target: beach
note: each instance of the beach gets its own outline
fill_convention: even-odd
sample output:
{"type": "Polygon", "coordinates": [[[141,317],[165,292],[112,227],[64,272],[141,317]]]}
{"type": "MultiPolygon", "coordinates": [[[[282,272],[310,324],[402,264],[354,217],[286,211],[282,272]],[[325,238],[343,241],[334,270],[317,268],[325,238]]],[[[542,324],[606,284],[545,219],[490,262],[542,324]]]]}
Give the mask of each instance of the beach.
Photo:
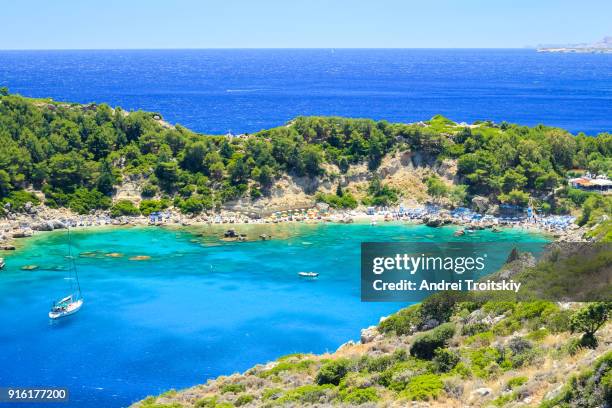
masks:
{"type": "Polygon", "coordinates": [[[197,227],[215,225],[229,229],[238,229],[243,225],[260,225],[284,223],[305,223],[309,224],[328,223],[366,223],[373,226],[387,222],[400,222],[410,224],[424,224],[433,228],[449,225],[462,228],[456,234],[461,235],[477,230],[488,229],[501,232],[505,229],[518,229],[530,232],[547,234],[559,241],[581,241],[584,230],[575,225],[572,217],[541,217],[537,219],[503,218],[483,215],[467,210],[454,212],[430,206],[420,206],[407,209],[401,206],[393,208],[343,211],[330,209],[325,206],[323,211],[316,208],[292,211],[280,211],[267,218],[253,218],[238,212],[224,211],[219,213],[188,216],[172,209],[168,209],[150,216],[123,216],[112,219],[108,212],[99,211],[89,215],[76,214],[67,209],[51,209],[43,206],[29,208],[29,213],[11,214],[0,222],[0,250],[13,250],[20,239],[31,237],[40,232],[65,229],[69,227],[73,229],[92,229],[100,227],[135,226],[197,227]]]}

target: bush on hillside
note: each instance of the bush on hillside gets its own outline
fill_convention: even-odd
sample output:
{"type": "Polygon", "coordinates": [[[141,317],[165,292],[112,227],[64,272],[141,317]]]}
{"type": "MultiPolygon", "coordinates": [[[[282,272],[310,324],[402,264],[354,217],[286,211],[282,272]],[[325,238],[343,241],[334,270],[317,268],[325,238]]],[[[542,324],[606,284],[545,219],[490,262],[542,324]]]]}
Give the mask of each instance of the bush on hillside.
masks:
{"type": "Polygon", "coordinates": [[[422,307],[418,304],[405,308],[388,317],[378,324],[378,329],[383,333],[388,333],[393,332],[399,335],[404,335],[411,334],[421,325],[422,321],[420,309],[422,307]]]}
{"type": "Polygon", "coordinates": [[[320,369],[315,378],[315,382],[319,385],[329,384],[338,385],[344,376],[348,373],[350,365],[350,360],[342,358],[325,363],[320,369]]]}
{"type": "Polygon", "coordinates": [[[410,354],[418,358],[429,360],[431,360],[434,356],[436,349],[444,347],[449,339],[452,338],[455,332],[455,326],[451,323],[445,323],[432,330],[429,332],[422,334],[415,339],[410,349],[410,354]]]}
{"type": "Polygon", "coordinates": [[[454,351],[447,349],[439,348],[434,350],[434,354],[433,361],[436,371],[441,373],[445,373],[451,371],[460,361],[460,357],[458,353],[454,351]]]}

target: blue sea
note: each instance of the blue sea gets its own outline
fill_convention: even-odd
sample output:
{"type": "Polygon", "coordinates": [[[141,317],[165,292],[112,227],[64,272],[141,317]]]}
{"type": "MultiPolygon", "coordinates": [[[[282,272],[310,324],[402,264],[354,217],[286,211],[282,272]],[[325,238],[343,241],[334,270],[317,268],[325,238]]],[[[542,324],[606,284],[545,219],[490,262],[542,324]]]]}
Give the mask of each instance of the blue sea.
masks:
{"type": "MultiPolygon", "coordinates": [[[[67,270],[68,238],[66,230],[41,234],[24,242],[18,251],[1,253],[7,264],[0,274],[0,386],[61,386],[70,388],[70,402],[59,406],[120,408],[149,395],[202,383],[210,378],[245,370],[255,364],[270,361],[288,353],[332,351],[350,339],[359,340],[360,329],[378,323],[380,317],[396,311],[405,304],[360,302],[360,243],[398,241],[468,241],[545,242],[542,236],[512,230],[495,234],[489,231],[479,231],[464,237],[453,237],[454,228],[435,229],[423,226],[386,223],[377,227],[363,224],[242,226],[237,228],[255,241],[229,243],[220,241],[221,228],[205,227],[199,229],[119,228],[72,232],[71,241],[85,301],[83,308],[75,315],[51,323],[47,316],[51,301],[66,294],[70,285],[67,270]],[[305,280],[297,276],[298,271],[315,271],[320,273],[318,280],[305,280]],[[272,241],[257,241],[260,233],[272,234],[272,241]],[[152,258],[138,262],[129,258],[144,255],[152,258]],[[38,270],[21,270],[24,265],[38,265],[38,270]],[[108,253],[121,253],[122,257],[109,257],[108,253]]],[[[490,258],[488,262],[503,262],[503,255],[498,259],[490,258]]]]}
{"type": "Polygon", "coordinates": [[[103,102],[130,110],[140,109],[159,112],[171,123],[179,123],[200,132],[215,134],[252,132],[281,125],[298,115],[335,115],[407,122],[426,120],[437,114],[442,114],[458,122],[488,119],[530,125],[543,124],[562,127],[574,133],[594,134],[612,131],[612,54],[562,54],[538,53],[534,50],[507,50],[347,49],[271,50],[131,50],[101,51],[0,51],[0,86],[7,86],[14,92],[33,97],[51,97],[56,100],[79,102],[103,102]]]}

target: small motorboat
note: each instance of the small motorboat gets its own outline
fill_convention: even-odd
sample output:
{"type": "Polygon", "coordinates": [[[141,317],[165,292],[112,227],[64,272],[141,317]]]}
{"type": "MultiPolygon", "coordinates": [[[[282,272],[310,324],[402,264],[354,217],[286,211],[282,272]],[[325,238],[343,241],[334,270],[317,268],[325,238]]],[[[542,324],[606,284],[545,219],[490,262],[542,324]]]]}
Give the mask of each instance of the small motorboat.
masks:
{"type": "Polygon", "coordinates": [[[48,315],[52,319],[57,319],[63,317],[68,316],[77,312],[81,308],[83,304],[83,300],[80,296],[74,295],[70,295],[53,303],[51,310],[48,315]]]}
{"type": "Polygon", "coordinates": [[[0,258],[0,269],[3,269],[5,266],[5,262],[4,258],[0,258]]]}
{"type": "Polygon", "coordinates": [[[319,273],[313,272],[298,272],[298,274],[300,277],[304,277],[315,278],[319,276],[319,273]]]}

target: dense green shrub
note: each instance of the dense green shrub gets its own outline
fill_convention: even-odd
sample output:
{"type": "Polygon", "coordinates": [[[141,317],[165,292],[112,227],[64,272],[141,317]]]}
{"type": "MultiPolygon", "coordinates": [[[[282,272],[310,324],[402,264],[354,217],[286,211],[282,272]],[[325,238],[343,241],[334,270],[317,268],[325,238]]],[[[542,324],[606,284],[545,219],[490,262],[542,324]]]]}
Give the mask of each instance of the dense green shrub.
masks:
{"type": "Polygon", "coordinates": [[[190,197],[185,200],[181,200],[178,205],[179,208],[182,213],[187,213],[196,214],[200,213],[204,210],[204,206],[201,200],[195,197],[190,197]]]}
{"type": "Polygon", "coordinates": [[[325,363],[320,369],[315,378],[316,383],[320,385],[329,384],[338,385],[344,376],[348,373],[350,365],[350,361],[347,359],[342,358],[325,363]]]}
{"type": "Polygon", "coordinates": [[[357,405],[364,404],[370,402],[375,402],[381,400],[377,393],[376,389],[372,387],[368,387],[366,388],[350,388],[344,389],[339,392],[339,397],[340,401],[346,404],[353,405],[357,405]]]}
{"type": "Polygon", "coordinates": [[[422,322],[420,310],[420,304],[416,304],[406,308],[402,309],[379,323],[378,328],[382,333],[388,333],[393,332],[399,335],[411,334],[422,322]]]}
{"type": "Polygon", "coordinates": [[[418,359],[414,357],[407,357],[407,360],[396,363],[378,375],[378,379],[377,382],[381,385],[395,391],[400,391],[404,389],[407,383],[408,378],[412,376],[431,373],[435,370],[432,362],[418,359]]]}
{"type": "Polygon", "coordinates": [[[494,340],[495,336],[492,331],[486,331],[484,332],[480,332],[468,337],[464,341],[464,345],[477,346],[485,346],[490,344],[494,340]]]}
{"type": "Polygon", "coordinates": [[[451,371],[460,361],[460,355],[454,351],[447,349],[439,348],[434,351],[433,363],[437,372],[443,373],[451,371]]]}
{"type": "Polygon", "coordinates": [[[147,216],[154,212],[158,212],[168,207],[168,203],[164,200],[142,200],[139,207],[141,213],[147,216]]]}
{"type": "Polygon", "coordinates": [[[491,328],[492,332],[498,335],[508,335],[520,329],[526,325],[531,328],[538,328],[544,326],[553,321],[551,318],[559,313],[559,309],[557,305],[552,302],[546,301],[531,301],[527,302],[517,302],[512,305],[512,312],[507,317],[496,324],[491,328]]]}
{"type": "Polygon", "coordinates": [[[237,407],[248,404],[248,403],[252,402],[255,398],[253,395],[247,394],[243,394],[238,397],[234,403],[235,406],[237,407]]]}
{"type": "Polygon", "coordinates": [[[586,199],[582,207],[582,213],[577,222],[580,225],[592,226],[607,216],[612,213],[612,197],[608,196],[603,196],[598,194],[590,196],[586,199]]]}
{"type": "Polygon", "coordinates": [[[436,349],[444,347],[449,339],[452,338],[455,332],[455,326],[451,323],[445,323],[432,330],[429,332],[419,335],[414,341],[410,349],[410,354],[418,358],[430,360],[434,357],[434,353],[436,349]]]}
{"type": "Polygon", "coordinates": [[[380,372],[384,371],[395,364],[399,362],[406,361],[408,356],[405,350],[401,349],[396,349],[392,354],[388,354],[380,356],[375,356],[371,357],[366,355],[359,360],[357,364],[359,369],[364,370],[368,372],[380,372]]]}
{"type": "Polygon", "coordinates": [[[482,322],[474,322],[476,323],[467,324],[462,326],[461,331],[461,335],[466,336],[472,336],[476,334],[488,331],[490,327],[491,326],[487,324],[482,322]]]}
{"type": "Polygon", "coordinates": [[[318,385],[310,384],[308,385],[304,385],[288,391],[283,396],[276,400],[280,404],[285,404],[295,402],[305,404],[319,403],[322,397],[333,391],[334,386],[330,384],[318,385]]]}
{"type": "Polygon", "coordinates": [[[530,340],[538,342],[544,340],[550,333],[550,331],[546,328],[542,327],[531,332],[525,337],[529,340],[530,340]]]}
{"type": "Polygon", "coordinates": [[[32,193],[24,191],[13,191],[8,194],[8,196],[0,200],[0,203],[3,207],[9,204],[11,211],[15,212],[19,212],[23,211],[27,202],[29,202],[35,206],[40,204],[40,201],[36,195],[32,193]]]}
{"type": "Polygon", "coordinates": [[[223,402],[219,403],[217,398],[216,396],[214,397],[207,397],[199,400],[195,402],[195,407],[200,408],[231,408],[235,405],[227,402],[223,402]]]}
{"type": "Polygon", "coordinates": [[[488,347],[482,347],[475,350],[471,350],[466,353],[470,361],[470,367],[473,374],[480,378],[489,378],[496,373],[499,368],[499,363],[502,363],[504,357],[497,348],[488,347]]]}
{"type": "Polygon", "coordinates": [[[421,304],[421,314],[423,322],[432,319],[439,323],[443,323],[448,321],[455,311],[456,306],[462,304],[469,296],[469,294],[458,292],[444,292],[440,293],[437,293],[427,297],[421,304]]]}
{"type": "Polygon", "coordinates": [[[292,372],[301,372],[306,371],[314,364],[314,360],[303,359],[305,360],[294,361],[292,358],[291,361],[283,360],[279,361],[275,366],[268,370],[263,371],[257,374],[258,376],[264,378],[276,375],[281,372],[285,371],[292,372]]]}
{"type": "Polygon", "coordinates": [[[556,313],[554,313],[547,317],[546,322],[546,327],[553,333],[557,333],[569,331],[571,330],[571,321],[572,311],[568,310],[560,310],[556,313]]]}
{"type": "Polygon", "coordinates": [[[368,189],[368,196],[362,200],[362,204],[370,206],[388,206],[398,202],[399,194],[398,190],[387,185],[382,182],[376,173],[370,183],[368,189]]]}
{"type": "Polygon", "coordinates": [[[70,195],[69,204],[70,209],[80,214],[87,214],[96,209],[108,209],[111,204],[111,199],[95,189],[91,190],[84,188],[80,188],[70,195]]]}
{"type": "Polygon", "coordinates": [[[264,401],[266,400],[275,399],[279,398],[283,391],[281,388],[267,388],[269,389],[265,389],[262,393],[262,397],[261,397],[264,401]]]}
{"type": "Polygon", "coordinates": [[[400,398],[405,398],[411,400],[428,400],[435,399],[442,394],[444,385],[440,377],[434,374],[426,374],[420,375],[411,378],[404,391],[399,394],[400,398]]]}
{"type": "Polygon", "coordinates": [[[341,208],[347,208],[351,209],[356,208],[358,204],[356,200],[350,193],[346,192],[341,196],[333,194],[318,193],[315,197],[317,201],[327,203],[330,207],[338,209],[341,208]]]}
{"type": "Polygon", "coordinates": [[[129,200],[120,200],[114,204],[111,208],[111,217],[128,216],[136,216],[140,214],[140,210],[129,200]]]}
{"type": "Polygon", "coordinates": [[[528,377],[522,376],[517,376],[519,377],[514,377],[507,381],[506,386],[507,389],[513,389],[523,385],[524,384],[528,381],[528,377]]]}
{"type": "Polygon", "coordinates": [[[538,352],[530,341],[521,337],[513,337],[508,342],[507,347],[510,352],[510,356],[505,356],[505,353],[502,357],[508,361],[513,368],[518,368],[532,363],[537,356],[538,352]]]}
{"type": "Polygon", "coordinates": [[[229,383],[231,384],[226,384],[222,386],[220,390],[221,394],[228,393],[232,393],[236,394],[237,393],[244,392],[246,389],[245,385],[240,383],[229,383]]]}
{"type": "Polygon", "coordinates": [[[141,193],[142,197],[149,198],[153,197],[157,194],[158,194],[159,190],[157,186],[151,183],[146,183],[142,188],[141,193]]]}

